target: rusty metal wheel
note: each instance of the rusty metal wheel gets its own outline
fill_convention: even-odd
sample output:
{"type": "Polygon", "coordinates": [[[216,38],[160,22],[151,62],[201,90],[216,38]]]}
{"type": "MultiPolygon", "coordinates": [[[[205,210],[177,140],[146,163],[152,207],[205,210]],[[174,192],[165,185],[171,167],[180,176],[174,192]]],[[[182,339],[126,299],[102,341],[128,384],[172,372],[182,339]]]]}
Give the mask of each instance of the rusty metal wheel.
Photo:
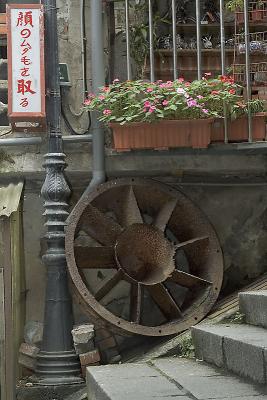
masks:
{"type": "Polygon", "coordinates": [[[124,334],[136,334],[148,336],[161,336],[175,334],[184,330],[198,322],[207,314],[218,297],[223,277],[223,258],[219,242],[213,228],[201,211],[183,193],[156,181],[134,178],[114,180],[100,186],[86,197],[81,199],[71,213],[66,230],[66,253],[68,269],[77,294],[90,316],[103,320],[106,325],[116,327],[115,331],[124,334]]]}

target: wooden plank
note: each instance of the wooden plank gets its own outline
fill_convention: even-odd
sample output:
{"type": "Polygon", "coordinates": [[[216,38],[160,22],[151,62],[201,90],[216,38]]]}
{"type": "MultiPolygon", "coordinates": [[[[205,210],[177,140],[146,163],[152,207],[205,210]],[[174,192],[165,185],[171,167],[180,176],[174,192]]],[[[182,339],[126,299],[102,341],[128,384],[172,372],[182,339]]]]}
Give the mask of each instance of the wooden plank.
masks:
{"type": "Polygon", "coordinates": [[[25,286],[26,288],[24,270],[24,253],[22,235],[23,237],[22,228],[22,207],[20,202],[19,209],[11,215],[10,219],[11,235],[11,253],[12,275],[12,308],[13,322],[14,344],[14,363],[16,371],[16,381],[21,377],[21,368],[18,364],[19,348],[23,340],[26,310],[25,299],[25,286]]]}
{"type": "Polygon", "coordinates": [[[11,232],[10,221],[8,217],[1,217],[0,221],[1,225],[3,242],[3,254],[4,286],[4,296],[5,308],[4,312],[5,324],[5,348],[4,352],[5,356],[4,366],[5,370],[5,396],[2,400],[15,400],[15,381],[14,346],[13,326],[12,309],[12,272],[11,249],[11,232]]]}
{"type": "Polygon", "coordinates": [[[0,13],[0,24],[6,24],[6,13],[0,13]]]}
{"type": "Polygon", "coordinates": [[[0,14],[0,35],[7,35],[7,31],[6,18],[6,14],[0,14]]]}
{"type": "Polygon", "coordinates": [[[5,322],[4,317],[5,313],[4,310],[4,275],[2,267],[0,270],[0,399],[6,400],[5,389],[6,386],[5,381],[5,372],[4,374],[5,368],[5,350],[4,352],[5,346],[5,322]]]}

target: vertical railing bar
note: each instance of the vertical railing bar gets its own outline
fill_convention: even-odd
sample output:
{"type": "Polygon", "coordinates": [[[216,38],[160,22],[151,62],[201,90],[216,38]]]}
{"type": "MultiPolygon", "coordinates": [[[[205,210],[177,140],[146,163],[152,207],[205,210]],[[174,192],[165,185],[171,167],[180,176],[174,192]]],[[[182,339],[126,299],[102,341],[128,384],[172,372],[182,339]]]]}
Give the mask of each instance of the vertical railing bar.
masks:
{"type": "Polygon", "coordinates": [[[245,39],[245,44],[246,52],[245,56],[246,78],[247,102],[248,106],[248,141],[252,143],[252,120],[250,103],[251,99],[251,87],[250,66],[250,54],[249,56],[250,48],[249,27],[249,13],[248,9],[249,5],[249,1],[248,0],[244,0],[244,7],[245,39]]]}
{"type": "Polygon", "coordinates": [[[131,80],[132,76],[131,71],[131,63],[130,44],[130,35],[129,16],[129,0],[125,0],[125,20],[126,38],[126,50],[127,68],[127,79],[130,80],[131,80]]]}
{"type": "MultiPolygon", "coordinates": [[[[220,29],[221,49],[221,71],[222,75],[226,75],[226,70],[225,49],[225,37],[224,16],[224,0],[220,0],[220,29]]],[[[228,130],[227,111],[227,107],[225,101],[224,104],[224,142],[228,144],[228,130]]]]}
{"type": "Polygon", "coordinates": [[[176,0],[172,0],[172,28],[173,46],[173,76],[174,80],[176,80],[178,76],[176,75],[178,74],[177,67],[177,56],[176,37],[176,0]]]}
{"type": "Polygon", "coordinates": [[[150,62],[150,78],[151,82],[154,82],[155,80],[155,75],[154,56],[154,49],[153,42],[154,36],[153,15],[152,4],[152,0],[148,0],[149,10],[149,42],[150,62]]]}
{"type": "Polygon", "coordinates": [[[198,77],[199,81],[202,77],[201,54],[202,41],[201,38],[201,13],[200,8],[201,8],[200,4],[200,0],[196,0],[196,23],[197,43],[197,63],[198,77]]]}

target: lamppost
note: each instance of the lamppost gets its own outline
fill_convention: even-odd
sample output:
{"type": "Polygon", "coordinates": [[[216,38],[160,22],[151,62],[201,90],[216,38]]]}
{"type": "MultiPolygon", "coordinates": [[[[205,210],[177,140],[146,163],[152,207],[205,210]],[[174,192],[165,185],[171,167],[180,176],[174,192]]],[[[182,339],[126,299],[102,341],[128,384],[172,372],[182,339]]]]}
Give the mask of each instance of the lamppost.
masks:
{"type": "Polygon", "coordinates": [[[38,384],[45,385],[58,385],[78,383],[82,382],[80,375],[80,366],[78,358],[74,351],[71,333],[73,324],[72,311],[72,302],[69,294],[64,242],[65,236],[64,232],[65,222],[68,215],[68,201],[70,190],[64,176],[64,170],[66,166],[62,143],[61,124],[61,104],[59,70],[57,23],[57,15],[56,0],[43,0],[45,16],[46,82],[47,114],[48,139],[49,147],[48,152],[45,156],[46,177],[41,191],[44,201],[47,232],[45,236],[47,246],[47,250],[43,257],[43,261],[47,269],[47,281],[45,303],[44,330],[42,347],[37,359],[36,378],[38,384]]]}

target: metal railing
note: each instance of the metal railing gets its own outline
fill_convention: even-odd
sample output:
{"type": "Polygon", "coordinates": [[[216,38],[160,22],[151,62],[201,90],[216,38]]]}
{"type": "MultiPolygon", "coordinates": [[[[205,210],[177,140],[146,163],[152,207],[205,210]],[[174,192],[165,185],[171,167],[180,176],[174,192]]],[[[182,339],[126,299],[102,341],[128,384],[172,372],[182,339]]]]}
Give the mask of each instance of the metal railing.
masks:
{"type": "MultiPolygon", "coordinates": [[[[238,9],[235,15],[235,21],[232,26],[236,26],[241,22],[244,29],[242,33],[238,33],[235,27],[235,32],[234,53],[238,52],[238,48],[245,55],[245,62],[242,64],[236,64],[233,68],[233,73],[237,81],[243,83],[248,103],[248,142],[253,142],[252,127],[252,117],[249,103],[252,97],[252,83],[256,74],[263,73],[267,75],[267,62],[251,63],[250,52],[251,54],[251,43],[258,41],[266,42],[266,55],[267,53],[267,31],[251,32],[249,24],[252,17],[252,13],[256,13],[257,9],[256,2],[252,2],[248,0],[243,1],[242,21],[237,22],[238,9]]],[[[200,0],[195,0],[195,14],[196,52],[197,78],[201,80],[203,72],[203,55],[202,37],[203,31],[203,23],[201,15],[201,4],[200,0]]],[[[226,42],[225,29],[226,23],[229,27],[229,22],[225,22],[225,0],[219,0],[219,26],[220,38],[218,48],[220,55],[220,72],[223,76],[227,73],[226,56],[226,42]]],[[[180,73],[178,63],[180,55],[176,45],[177,29],[177,20],[179,16],[177,12],[177,0],[171,0],[171,27],[172,53],[173,79],[176,80],[180,73]]],[[[157,77],[155,73],[155,60],[154,29],[153,0],[147,0],[148,10],[148,29],[149,51],[149,63],[150,67],[149,74],[150,81],[154,81],[157,77]]],[[[129,6],[130,0],[124,0],[125,6],[125,26],[126,48],[127,72],[127,79],[132,79],[131,62],[131,36],[130,32],[131,26],[130,19],[129,6]]],[[[262,8],[258,17],[267,18],[267,1],[262,1],[262,8]]],[[[224,129],[225,135],[225,143],[228,143],[228,125],[225,117],[224,129]]]]}

